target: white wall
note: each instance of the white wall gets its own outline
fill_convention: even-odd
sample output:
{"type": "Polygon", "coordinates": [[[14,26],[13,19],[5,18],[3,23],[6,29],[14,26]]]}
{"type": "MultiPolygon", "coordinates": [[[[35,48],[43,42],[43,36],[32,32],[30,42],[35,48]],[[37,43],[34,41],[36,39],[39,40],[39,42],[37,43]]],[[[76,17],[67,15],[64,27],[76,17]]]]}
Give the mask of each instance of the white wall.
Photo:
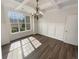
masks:
{"type": "Polygon", "coordinates": [[[63,40],[64,37],[63,36],[65,23],[65,16],[63,14],[59,14],[61,13],[56,10],[54,11],[51,10],[49,11],[45,14],[43,18],[39,19],[38,24],[38,29],[39,27],[38,32],[41,34],[46,35],[50,37],[60,39],[58,40],[63,40]]]}
{"type": "Polygon", "coordinates": [[[37,34],[38,32],[38,23],[37,19],[34,18],[34,16],[32,16],[33,24],[33,34],[37,34]]]}
{"type": "MultiPolygon", "coordinates": [[[[72,38],[68,39],[64,37],[68,37],[65,35],[65,30],[66,28],[65,28],[66,27],[66,22],[67,22],[67,20],[71,19],[69,17],[71,17],[72,18],[72,14],[65,14],[58,10],[51,10],[46,12],[46,13],[44,14],[43,18],[40,18],[38,22],[38,32],[39,34],[45,35],[50,37],[55,38],[57,39],[66,42],[66,43],[73,44],[73,45],[77,45],[78,39],[77,39],[77,24],[76,24],[76,28],[75,28],[75,26],[73,27],[74,28],[76,29],[75,31],[76,31],[75,33],[72,33],[76,35],[76,37],[74,39],[71,39],[72,38]],[[76,33],[76,34],[75,33],[76,33]]],[[[77,17],[76,17],[76,20],[78,20],[77,17]]],[[[76,16],[73,14],[73,16],[76,16]]],[[[71,34],[71,36],[74,36],[71,34]]],[[[71,23],[72,24],[72,22],[71,23]]],[[[76,22],[77,23],[77,22],[76,22]]],[[[70,24],[69,25],[70,25],[70,24]]],[[[71,29],[72,30],[72,29],[71,29]]]]}
{"type": "Polygon", "coordinates": [[[7,12],[8,8],[4,7],[6,6],[1,5],[1,45],[2,45],[6,44],[10,42],[10,37],[9,39],[10,31],[9,24],[8,21],[9,23],[8,18],[7,12]]]}
{"type": "Polygon", "coordinates": [[[76,15],[69,15],[68,17],[67,15],[65,28],[64,37],[64,41],[71,44],[76,45],[78,45],[78,16],[76,15]]]}

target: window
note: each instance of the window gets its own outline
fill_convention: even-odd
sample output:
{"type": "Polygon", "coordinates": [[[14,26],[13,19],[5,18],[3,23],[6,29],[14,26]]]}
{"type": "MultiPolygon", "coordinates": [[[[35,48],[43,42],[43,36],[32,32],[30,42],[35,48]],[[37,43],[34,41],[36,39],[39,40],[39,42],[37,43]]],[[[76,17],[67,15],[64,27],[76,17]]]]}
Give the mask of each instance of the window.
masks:
{"type": "Polygon", "coordinates": [[[30,30],[30,19],[29,21],[30,17],[28,16],[26,16],[26,29],[29,30],[30,30]]]}
{"type": "Polygon", "coordinates": [[[26,16],[21,13],[14,11],[10,11],[8,14],[10,19],[11,27],[11,31],[12,33],[19,32],[23,31],[30,30],[30,16],[26,16]]]}
{"type": "Polygon", "coordinates": [[[11,29],[13,30],[11,30],[14,34],[14,32],[18,32],[19,31],[18,26],[17,19],[14,19],[10,18],[11,25],[11,29]]]}
{"type": "Polygon", "coordinates": [[[25,19],[23,18],[24,19],[19,19],[19,23],[20,31],[25,31],[25,19]]]}

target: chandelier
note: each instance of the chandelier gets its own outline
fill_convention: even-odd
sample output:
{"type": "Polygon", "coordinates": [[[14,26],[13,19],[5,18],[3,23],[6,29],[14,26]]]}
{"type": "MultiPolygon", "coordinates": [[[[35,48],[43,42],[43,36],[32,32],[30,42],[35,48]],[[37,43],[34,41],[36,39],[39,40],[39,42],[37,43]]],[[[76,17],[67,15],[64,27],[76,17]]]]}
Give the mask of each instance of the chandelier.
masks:
{"type": "Polygon", "coordinates": [[[36,0],[36,9],[35,7],[36,13],[35,11],[34,18],[36,18],[38,20],[40,16],[41,18],[42,14],[40,13],[40,9],[38,5],[39,5],[38,2],[39,4],[39,0],[36,0]]]}

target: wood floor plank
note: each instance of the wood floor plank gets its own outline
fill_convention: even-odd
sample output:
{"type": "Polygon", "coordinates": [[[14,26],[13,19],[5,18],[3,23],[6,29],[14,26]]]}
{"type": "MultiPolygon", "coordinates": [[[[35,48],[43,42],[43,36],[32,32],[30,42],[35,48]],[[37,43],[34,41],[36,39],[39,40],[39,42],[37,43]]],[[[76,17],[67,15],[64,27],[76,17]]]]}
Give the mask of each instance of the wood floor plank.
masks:
{"type": "Polygon", "coordinates": [[[61,50],[60,48],[58,59],[66,59],[67,55],[67,49],[65,45],[61,46],[61,50]]]}

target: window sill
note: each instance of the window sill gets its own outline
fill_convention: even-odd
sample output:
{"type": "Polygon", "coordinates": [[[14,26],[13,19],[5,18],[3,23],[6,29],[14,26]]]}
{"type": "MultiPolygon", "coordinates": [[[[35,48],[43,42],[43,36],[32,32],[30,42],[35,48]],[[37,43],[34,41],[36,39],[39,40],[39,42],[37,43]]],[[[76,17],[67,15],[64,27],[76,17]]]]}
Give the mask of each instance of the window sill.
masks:
{"type": "Polygon", "coordinates": [[[27,32],[32,31],[30,30],[25,30],[27,31],[23,31],[12,33],[10,34],[17,34],[27,32]]]}

